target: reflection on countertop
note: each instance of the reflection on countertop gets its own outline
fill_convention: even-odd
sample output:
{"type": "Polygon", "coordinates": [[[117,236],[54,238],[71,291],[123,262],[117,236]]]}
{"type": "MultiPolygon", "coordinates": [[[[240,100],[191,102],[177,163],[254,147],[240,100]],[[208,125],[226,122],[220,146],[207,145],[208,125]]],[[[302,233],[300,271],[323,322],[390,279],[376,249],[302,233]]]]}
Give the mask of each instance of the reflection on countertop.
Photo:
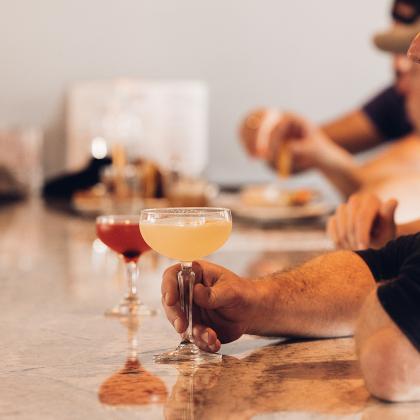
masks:
{"type": "MultiPolygon", "coordinates": [[[[351,338],[320,340],[283,340],[246,336],[222,347],[223,359],[218,363],[197,366],[189,365],[160,365],[153,363],[153,355],[174,347],[179,339],[161,312],[157,316],[124,323],[103,317],[103,310],[111,305],[124,289],[121,266],[114,255],[96,243],[93,222],[51,210],[37,200],[8,206],[0,209],[0,306],[1,310],[0,335],[2,342],[0,349],[0,418],[13,419],[198,419],[211,419],[288,418],[413,419],[420,419],[420,404],[386,404],[370,397],[364,386],[358,367],[351,338]]],[[[327,249],[325,237],[320,228],[263,230],[241,226],[233,233],[231,242],[210,259],[242,274],[261,275],[273,270],[287,268],[327,249]],[[298,252],[299,244],[304,244],[306,248],[298,252]]],[[[171,262],[148,252],[143,256],[140,264],[141,276],[139,290],[142,300],[151,307],[160,307],[160,283],[162,272],[171,262]]]]}
{"type": "MultiPolygon", "coordinates": [[[[224,356],[221,365],[205,365],[196,367],[189,372],[181,369],[176,383],[164,411],[169,419],[184,418],[180,415],[190,400],[190,411],[193,415],[185,418],[214,419],[223,414],[228,418],[248,419],[260,414],[278,412],[294,412],[345,415],[359,412],[366,404],[369,396],[364,386],[355,360],[330,360],[329,350],[336,344],[329,341],[308,341],[301,343],[270,345],[259,349],[242,358],[224,356]]],[[[352,344],[350,339],[340,344],[344,351],[340,356],[348,355],[352,344]]]]}
{"type": "Polygon", "coordinates": [[[98,392],[98,397],[101,403],[113,406],[144,405],[165,403],[168,392],[164,382],[157,376],[152,374],[144,369],[139,359],[137,333],[139,326],[139,320],[134,317],[129,318],[121,318],[121,324],[127,328],[128,344],[127,357],[123,368],[116,372],[102,383],[98,392]]]}

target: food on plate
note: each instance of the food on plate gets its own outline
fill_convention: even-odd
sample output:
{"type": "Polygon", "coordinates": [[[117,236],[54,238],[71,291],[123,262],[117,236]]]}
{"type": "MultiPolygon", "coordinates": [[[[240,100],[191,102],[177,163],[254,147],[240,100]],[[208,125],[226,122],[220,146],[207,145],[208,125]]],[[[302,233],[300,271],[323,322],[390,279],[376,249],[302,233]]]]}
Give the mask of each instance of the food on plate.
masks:
{"type": "Polygon", "coordinates": [[[287,142],[283,142],[281,143],[279,152],[277,166],[278,175],[282,178],[288,178],[291,172],[292,162],[292,158],[289,146],[288,146],[287,142]]]}
{"type": "Polygon", "coordinates": [[[282,189],[274,185],[270,185],[268,186],[251,186],[242,190],[240,194],[240,199],[241,203],[248,206],[259,207],[295,206],[298,207],[304,206],[314,201],[317,195],[316,191],[308,188],[282,189]]]}

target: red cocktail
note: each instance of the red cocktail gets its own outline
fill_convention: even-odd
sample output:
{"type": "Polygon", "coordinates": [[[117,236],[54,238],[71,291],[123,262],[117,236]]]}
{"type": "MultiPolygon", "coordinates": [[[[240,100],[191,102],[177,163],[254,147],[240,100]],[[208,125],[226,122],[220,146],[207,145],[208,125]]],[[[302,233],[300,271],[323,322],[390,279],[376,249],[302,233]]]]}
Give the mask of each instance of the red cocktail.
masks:
{"type": "Polygon", "coordinates": [[[144,240],[139,230],[139,224],[138,219],[134,224],[129,221],[117,221],[114,223],[101,223],[98,217],[97,228],[97,234],[99,239],[115,252],[123,256],[126,262],[137,262],[142,253],[150,249],[150,248],[144,240]]]}
{"type": "Polygon", "coordinates": [[[137,281],[139,276],[138,265],[137,265],[140,255],[150,249],[150,248],[144,240],[139,229],[139,216],[135,215],[111,216],[101,216],[97,218],[96,223],[97,237],[111,249],[123,258],[126,268],[128,283],[128,292],[118,306],[106,312],[107,315],[119,316],[140,315],[149,315],[153,312],[139,302],[137,294],[137,281]]]}

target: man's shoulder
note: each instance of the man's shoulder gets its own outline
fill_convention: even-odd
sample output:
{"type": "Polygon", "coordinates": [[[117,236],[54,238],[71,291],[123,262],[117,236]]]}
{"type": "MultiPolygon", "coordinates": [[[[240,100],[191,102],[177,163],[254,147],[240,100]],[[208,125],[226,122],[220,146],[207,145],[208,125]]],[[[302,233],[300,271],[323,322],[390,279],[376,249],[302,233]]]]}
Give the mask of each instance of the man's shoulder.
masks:
{"type": "Polygon", "coordinates": [[[376,93],[365,105],[365,107],[367,106],[368,107],[373,104],[376,105],[381,104],[385,104],[391,101],[402,99],[403,99],[403,95],[400,94],[396,88],[395,84],[391,84],[376,93]]]}

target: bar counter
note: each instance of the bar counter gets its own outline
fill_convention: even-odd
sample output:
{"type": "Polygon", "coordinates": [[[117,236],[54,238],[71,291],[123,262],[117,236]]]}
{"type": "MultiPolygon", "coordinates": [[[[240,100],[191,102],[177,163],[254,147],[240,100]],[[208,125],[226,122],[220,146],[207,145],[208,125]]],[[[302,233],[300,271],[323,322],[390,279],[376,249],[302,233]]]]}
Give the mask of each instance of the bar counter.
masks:
{"type": "MultiPolygon", "coordinates": [[[[223,361],[206,365],[160,365],[153,363],[153,354],[177,346],[179,339],[161,311],[155,316],[129,321],[107,318],[103,315],[105,309],[115,304],[124,292],[125,287],[122,269],[117,257],[96,240],[94,222],[46,208],[42,202],[35,200],[0,208],[0,335],[2,344],[0,348],[0,419],[265,419],[336,418],[359,419],[420,419],[420,404],[388,404],[371,397],[364,386],[354,351],[353,338],[317,340],[290,340],[245,336],[236,342],[222,346],[223,361]]],[[[237,224],[229,242],[210,259],[241,274],[261,274],[293,265],[332,248],[320,227],[261,229],[237,224]]],[[[160,308],[160,283],[162,272],[171,262],[151,252],[141,257],[140,297],[151,307],[160,308]]]]}

